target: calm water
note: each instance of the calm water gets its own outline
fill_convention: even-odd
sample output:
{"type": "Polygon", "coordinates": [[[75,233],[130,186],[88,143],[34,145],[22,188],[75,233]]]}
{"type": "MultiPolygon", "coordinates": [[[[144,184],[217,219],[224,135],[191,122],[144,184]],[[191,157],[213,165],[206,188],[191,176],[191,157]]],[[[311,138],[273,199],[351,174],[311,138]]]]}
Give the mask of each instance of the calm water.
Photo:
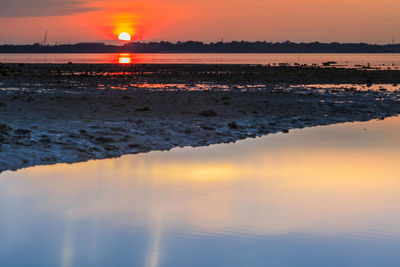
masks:
{"type": "Polygon", "coordinates": [[[395,68],[400,66],[400,54],[0,54],[0,62],[7,63],[65,63],[69,62],[78,63],[175,63],[204,64],[211,64],[216,63],[221,64],[279,64],[283,63],[294,64],[315,64],[320,65],[324,62],[333,61],[340,65],[353,67],[357,65],[365,66],[369,64],[376,67],[395,68]]]}
{"type": "Polygon", "coordinates": [[[319,266],[329,267],[346,266],[400,266],[400,167],[400,118],[391,118],[386,120],[306,129],[223,145],[200,148],[175,149],[169,152],[158,152],[70,165],[63,164],[31,168],[19,171],[0,174],[0,266],[143,266],[147,267],[248,266],[300,267],[319,266]]]}

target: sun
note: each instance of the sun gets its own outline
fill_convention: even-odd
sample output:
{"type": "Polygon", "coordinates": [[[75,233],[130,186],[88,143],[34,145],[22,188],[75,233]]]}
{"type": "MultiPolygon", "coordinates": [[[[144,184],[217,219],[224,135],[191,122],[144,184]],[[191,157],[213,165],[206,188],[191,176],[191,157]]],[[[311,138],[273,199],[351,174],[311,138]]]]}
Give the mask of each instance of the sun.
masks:
{"type": "Polygon", "coordinates": [[[131,40],[131,36],[130,34],[126,32],[123,32],[119,34],[118,39],[124,41],[129,41],[131,40]]]}

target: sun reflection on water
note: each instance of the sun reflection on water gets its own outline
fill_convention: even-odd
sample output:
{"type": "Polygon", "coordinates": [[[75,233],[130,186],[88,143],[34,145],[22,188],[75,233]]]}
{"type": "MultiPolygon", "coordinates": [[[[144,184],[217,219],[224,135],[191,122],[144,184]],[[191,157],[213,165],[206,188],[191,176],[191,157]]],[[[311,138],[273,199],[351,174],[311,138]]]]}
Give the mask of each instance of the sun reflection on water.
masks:
{"type": "Polygon", "coordinates": [[[121,64],[131,64],[132,62],[132,55],[130,54],[120,54],[119,57],[118,61],[120,65],[121,64]]]}

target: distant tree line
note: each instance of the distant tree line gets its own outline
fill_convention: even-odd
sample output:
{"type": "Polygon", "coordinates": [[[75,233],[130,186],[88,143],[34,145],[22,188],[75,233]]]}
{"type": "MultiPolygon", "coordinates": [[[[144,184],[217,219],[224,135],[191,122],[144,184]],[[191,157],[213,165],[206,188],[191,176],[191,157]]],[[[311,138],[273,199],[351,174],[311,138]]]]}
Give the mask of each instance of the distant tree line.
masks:
{"type": "Polygon", "coordinates": [[[49,45],[36,44],[28,45],[0,45],[0,53],[400,53],[400,44],[394,44],[382,45],[362,43],[340,43],[336,42],[328,43],[315,42],[309,43],[297,43],[288,41],[275,43],[256,41],[258,42],[238,41],[226,42],[206,43],[195,41],[178,42],[174,43],[163,41],[159,42],[132,42],[121,46],[115,45],[107,45],[103,43],[83,43],[71,44],[49,45]]]}

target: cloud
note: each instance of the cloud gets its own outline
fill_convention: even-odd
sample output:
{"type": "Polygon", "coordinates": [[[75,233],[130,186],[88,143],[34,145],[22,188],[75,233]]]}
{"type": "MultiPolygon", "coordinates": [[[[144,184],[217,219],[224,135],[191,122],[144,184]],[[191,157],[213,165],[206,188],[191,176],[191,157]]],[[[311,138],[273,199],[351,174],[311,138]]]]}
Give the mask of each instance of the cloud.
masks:
{"type": "Polygon", "coordinates": [[[85,5],[85,1],[75,0],[0,0],[0,17],[25,17],[48,16],[59,16],[91,11],[96,10],[96,8],[85,5]]]}

